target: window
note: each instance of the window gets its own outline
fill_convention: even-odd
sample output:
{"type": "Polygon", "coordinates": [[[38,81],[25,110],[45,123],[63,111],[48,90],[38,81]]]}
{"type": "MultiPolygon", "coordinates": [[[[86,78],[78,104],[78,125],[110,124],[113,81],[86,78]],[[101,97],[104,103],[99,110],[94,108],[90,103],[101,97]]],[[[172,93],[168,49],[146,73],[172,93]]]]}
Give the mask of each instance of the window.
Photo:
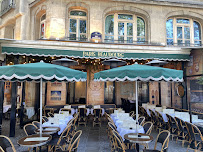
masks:
{"type": "Polygon", "coordinates": [[[193,45],[196,46],[200,46],[201,44],[201,28],[200,24],[192,19],[180,18],[171,18],[166,21],[166,31],[167,45],[172,45],[176,44],[179,46],[189,46],[193,45]]]}
{"type": "Polygon", "coordinates": [[[145,37],[145,22],[142,18],[132,14],[124,14],[116,13],[114,14],[108,15],[105,20],[105,41],[108,42],[112,42],[116,41],[120,43],[132,43],[135,41],[137,41],[139,43],[145,43],[146,38],[145,37]]]}
{"type": "Polygon", "coordinates": [[[40,19],[40,38],[43,38],[41,39],[45,38],[45,24],[46,18],[46,14],[42,15],[42,17],[40,19]]]}
{"type": "Polygon", "coordinates": [[[70,11],[69,22],[69,39],[72,40],[77,40],[86,41],[87,37],[87,16],[86,12],[77,10],[72,10],[74,11],[70,11]]]}

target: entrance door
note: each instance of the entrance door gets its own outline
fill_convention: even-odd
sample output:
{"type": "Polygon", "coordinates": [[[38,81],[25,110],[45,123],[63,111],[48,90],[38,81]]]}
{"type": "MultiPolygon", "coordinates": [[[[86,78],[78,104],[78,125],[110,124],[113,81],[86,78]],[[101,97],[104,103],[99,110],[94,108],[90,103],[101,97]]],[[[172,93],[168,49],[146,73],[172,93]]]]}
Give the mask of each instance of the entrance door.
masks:
{"type": "Polygon", "coordinates": [[[105,86],[104,95],[105,96],[104,99],[105,97],[104,103],[107,104],[111,104],[115,103],[115,82],[105,82],[105,86]]]}

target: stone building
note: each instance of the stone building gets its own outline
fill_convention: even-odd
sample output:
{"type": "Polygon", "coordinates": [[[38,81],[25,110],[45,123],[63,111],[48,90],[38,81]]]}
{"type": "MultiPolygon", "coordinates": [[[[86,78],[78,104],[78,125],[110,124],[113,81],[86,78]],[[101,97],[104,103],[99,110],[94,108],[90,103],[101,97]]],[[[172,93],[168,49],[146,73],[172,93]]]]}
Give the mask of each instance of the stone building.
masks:
{"type": "MultiPolygon", "coordinates": [[[[193,108],[202,109],[200,104],[203,100],[203,91],[202,86],[198,84],[196,79],[203,74],[202,28],[203,22],[203,2],[199,0],[137,0],[54,0],[1,0],[0,36],[1,50],[0,59],[2,65],[7,65],[37,62],[43,60],[46,62],[65,57],[78,61],[78,65],[70,67],[87,72],[87,82],[65,83],[61,83],[57,82],[44,84],[44,93],[46,97],[44,101],[46,105],[53,105],[77,103],[80,98],[85,98],[87,104],[97,104],[112,103],[121,104],[121,98],[134,98],[134,83],[130,82],[93,82],[93,75],[95,72],[111,68],[101,62],[110,58],[115,58],[126,61],[129,64],[139,63],[144,64],[154,59],[163,60],[169,62],[163,67],[184,70],[184,84],[185,94],[183,98],[178,96],[177,89],[180,83],[152,82],[139,82],[139,101],[168,106],[174,106],[180,108],[188,108],[188,103],[192,102],[193,108]],[[58,90],[60,97],[52,97],[58,90]]],[[[26,105],[30,106],[34,106],[36,97],[37,84],[28,82],[26,85],[26,105]]],[[[5,89],[5,101],[9,103],[11,83],[6,81],[5,89]]]]}

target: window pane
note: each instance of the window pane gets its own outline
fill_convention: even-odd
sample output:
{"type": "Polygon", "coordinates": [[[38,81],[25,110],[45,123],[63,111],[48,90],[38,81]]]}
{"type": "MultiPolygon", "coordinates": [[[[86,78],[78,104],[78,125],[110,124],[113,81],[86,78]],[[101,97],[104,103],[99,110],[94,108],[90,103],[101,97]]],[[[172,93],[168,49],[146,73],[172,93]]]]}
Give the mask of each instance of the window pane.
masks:
{"type": "Polygon", "coordinates": [[[80,33],[86,33],[86,20],[80,20],[80,33]]]}
{"type": "Polygon", "coordinates": [[[70,34],[70,40],[76,40],[76,34],[70,34]]]}
{"type": "Polygon", "coordinates": [[[124,35],[124,23],[118,23],[118,35],[124,35]]]}
{"type": "Polygon", "coordinates": [[[190,46],[190,41],[188,40],[185,41],[185,46],[190,46]]]}
{"type": "Polygon", "coordinates": [[[133,18],[133,16],[132,15],[124,14],[118,14],[118,19],[125,19],[132,20],[133,18]]]}
{"type": "Polygon", "coordinates": [[[114,41],[114,37],[112,36],[105,36],[105,41],[108,42],[113,42],[114,41]]]}
{"type": "Polygon", "coordinates": [[[139,17],[137,19],[137,36],[145,36],[145,24],[143,19],[139,17]]]}
{"type": "Polygon", "coordinates": [[[127,35],[129,36],[133,36],[133,23],[127,23],[127,35]]]}
{"type": "Polygon", "coordinates": [[[119,42],[124,43],[124,37],[119,36],[118,39],[119,42]]]}
{"type": "Polygon", "coordinates": [[[167,39],[167,45],[173,45],[174,43],[173,44],[173,39],[167,39]]]}
{"type": "Polygon", "coordinates": [[[46,19],[46,14],[45,14],[41,17],[41,21],[42,21],[46,19]]]}
{"type": "Polygon", "coordinates": [[[182,40],[178,40],[178,45],[183,45],[182,42],[182,40]]]}
{"type": "Polygon", "coordinates": [[[167,20],[166,24],[166,28],[167,38],[173,38],[173,19],[168,19],[170,20],[167,20]]]}
{"type": "Polygon", "coordinates": [[[77,24],[76,26],[77,22],[75,19],[70,19],[70,27],[69,32],[76,32],[76,30],[77,24]]]}
{"type": "Polygon", "coordinates": [[[177,38],[183,39],[182,38],[182,27],[177,27],[177,38]]]}
{"type": "Polygon", "coordinates": [[[129,43],[133,43],[133,37],[127,37],[127,42],[129,43]]]}
{"type": "Polygon", "coordinates": [[[188,27],[184,27],[184,39],[190,39],[190,28],[188,27]]]}
{"type": "Polygon", "coordinates": [[[145,38],[137,38],[137,41],[140,43],[145,43],[145,38]]]}
{"type": "Polygon", "coordinates": [[[86,16],[86,12],[82,11],[72,11],[71,10],[70,15],[79,16],[86,16]]]}
{"type": "Polygon", "coordinates": [[[85,41],[86,41],[86,35],[80,35],[80,40],[85,41]]]}
{"type": "Polygon", "coordinates": [[[195,46],[201,46],[201,41],[195,41],[195,46]]]}
{"type": "Polygon", "coordinates": [[[200,24],[198,22],[194,21],[193,23],[194,27],[194,39],[197,40],[201,40],[201,31],[200,24]]]}
{"type": "Polygon", "coordinates": [[[105,24],[105,34],[114,35],[114,15],[110,15],[106,17],[105,24]]]}
{"type": "Polygon", "coordinates": [[[189,22],[190,24],[189,19],[177,19],[177,23],[189,24],[189,22]]]}

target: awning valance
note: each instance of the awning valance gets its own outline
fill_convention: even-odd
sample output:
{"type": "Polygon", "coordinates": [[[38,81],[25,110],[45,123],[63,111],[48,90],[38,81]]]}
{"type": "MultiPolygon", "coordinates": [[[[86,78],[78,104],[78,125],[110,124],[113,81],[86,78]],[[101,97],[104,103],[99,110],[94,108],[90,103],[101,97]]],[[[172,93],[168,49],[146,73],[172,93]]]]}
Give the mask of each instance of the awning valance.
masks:
{"type": "Polygon", "coordinates": [[[68,50],[52,49],[32,48],[28,48],[12,47],[8,47],[2,46],[2,54],[13,55],[17,55],[36,56],[52,56],[63,57],[65,56],[79,58],[90,58],[94,59],[99,58],[103,59],[108,58],[128,59],[137,59],[141,60],[152,59],[166,60],[173,61],[189,61],[189,55],[187,54],[168,54],[148,53],[139,53],[119,52],[115,52],[91,51],[84,51],[68,50]]]}

